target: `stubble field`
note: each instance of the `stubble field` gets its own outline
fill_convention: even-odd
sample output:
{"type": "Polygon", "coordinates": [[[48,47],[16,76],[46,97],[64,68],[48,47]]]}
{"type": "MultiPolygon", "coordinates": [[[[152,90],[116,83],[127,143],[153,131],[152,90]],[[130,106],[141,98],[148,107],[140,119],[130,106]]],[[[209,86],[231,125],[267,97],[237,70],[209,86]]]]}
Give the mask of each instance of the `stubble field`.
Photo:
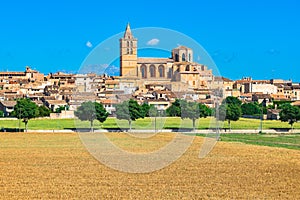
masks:
{"type": "MultiPolygon", "coordinates": [[[[203,159],[198,158],[200,148],[205,138],[195,137],[194,141],[184,155],[172,164],[160,170],[145,174],[130,174],[110,169],[93,158],[84,147],[76,133],[35,134],[15,133],[0,133],[0,199],[7,199],[250,199],[300,199],[300,151],[279,148],[248,145],[240,143],[218,142],[212,152],[203,159]]],[[[152,151],[167,144],[175,136],[171,133],[158,134],[148,139],[134,138],[122,133],[105,133],[115,144],[128,151],[139,152],[152,151]]]]}

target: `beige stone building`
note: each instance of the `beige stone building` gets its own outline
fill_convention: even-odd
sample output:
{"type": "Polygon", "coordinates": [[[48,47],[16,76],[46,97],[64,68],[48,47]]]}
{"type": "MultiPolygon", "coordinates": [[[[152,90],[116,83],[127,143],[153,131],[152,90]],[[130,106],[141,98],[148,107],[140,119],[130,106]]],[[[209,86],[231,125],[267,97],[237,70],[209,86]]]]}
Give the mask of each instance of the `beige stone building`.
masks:
{"type": "Polygon", "coordinates": [[[138,57],[137,53],[138,43],[138,39],[133,36],[129,24],[128,24],[125,31],[124,37],[120,39],[120,86],[122,89],[127,88],[135,88],[133,87],[143,88],[147,85],[152,83],[167,84],[171,84],[171,91],[185,91],[208,87],[208,82],[212,82],[213,78],[212,70],[207,69],[207,66],[194,62],[193,61],[193,50],[184,46],[180,46],[172,50],[172,54],[170,58],[162,58],[138,57]]]}

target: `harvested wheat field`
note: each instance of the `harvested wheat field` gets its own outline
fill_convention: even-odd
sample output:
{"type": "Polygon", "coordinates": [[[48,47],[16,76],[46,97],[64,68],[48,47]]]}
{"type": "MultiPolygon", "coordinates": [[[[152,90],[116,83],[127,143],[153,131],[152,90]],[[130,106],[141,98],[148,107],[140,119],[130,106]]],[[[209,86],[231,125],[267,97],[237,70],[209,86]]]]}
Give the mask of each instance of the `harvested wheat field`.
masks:
{"type": "MultiPolygon", "coordinates": [[[[100,163],[87,152],[77,134],[73,133],[38,134],[0,133],[0,199],[7,199],[250,199],[300,199],[300,151],[277,148],[248,145],[240,143],[218,142],[212,152],[203,159],[198,158],[200,147],[204,139],[198,136],[184,155],[172,164],[160,170],[145,174],[131,174],[113,170],[100,163]]],[[[116,144],[129,151],[143,152],[147,149],[152,150],[168,143],[172,138],[174,134],[159,134],[147,139],[130,139],[127,135],[120,133],[109,133],[108,135],[116,144]]]]}

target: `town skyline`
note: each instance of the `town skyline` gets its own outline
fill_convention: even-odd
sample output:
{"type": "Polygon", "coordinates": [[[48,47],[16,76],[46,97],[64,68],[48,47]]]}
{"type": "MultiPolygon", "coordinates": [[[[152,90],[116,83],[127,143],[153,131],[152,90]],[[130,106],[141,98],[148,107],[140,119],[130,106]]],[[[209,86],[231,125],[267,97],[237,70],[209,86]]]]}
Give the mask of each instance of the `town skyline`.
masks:
{"type": "MultiPolygon", "coordinates": [[[[284,2],[260,1],[243,2],[235,1],[230,3],[221,1],[190,1],[154,2],[150,5],[136,2],[120,4],[117,8],[113,2],[103,2],[91,1],[83,3],[66,1],[62,2],[54,1],[50,3],[39,3],[16,1],[2,3],[0,15],[3,20],[0,23],[3,30],[0,34],[0,71],[22,71],[26,65],[45,73],[61,71],[68,72],[76,72],[88,54],[100,43],[113,35],[122,32],[124,25],[130,22],[133,28],[154,27],[168,28],[185,34],[192,38],[202,45],[212,57],[219,69],[221,75],[236,80],[249,75],[255,79],[263,79],[280,78],[299,82],[300,79],[295,71],[300,64],[297,53],[300,45],[298,37],[300,30],[299,21],[298,2],[290,0],[284,2]],[[190,18],[186,19],[179,16],[172,16],[164,9],[177,10],[182,3],[187,5],[190,18]],[[147,15],[145,11],[153,7],[155,12],[147,15]]],[[[159,37],[148,39],[159,39],[159,37]]]]}

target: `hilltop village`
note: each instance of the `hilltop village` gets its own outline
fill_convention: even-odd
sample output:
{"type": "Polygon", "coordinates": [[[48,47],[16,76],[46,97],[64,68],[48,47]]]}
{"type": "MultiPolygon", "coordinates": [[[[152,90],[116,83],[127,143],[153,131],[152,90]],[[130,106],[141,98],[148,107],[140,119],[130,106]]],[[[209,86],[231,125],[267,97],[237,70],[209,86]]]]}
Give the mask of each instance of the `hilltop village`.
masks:
{"type": "MultiPolygon", "coordinates": [[[[54,112],[58,108],[64,106],[69,110],[58,114],[51,115],[52,118],[74,118],[74,112],[81,103],[88,100],[96,101],[102,104],[112,116],[115,110],[115,105],[129,98],[133,98],[141,104],[146,103],[150,105],[154,105],[158,110],[165,110],[178,98],[202,103],[210,107],[215,107],[215,99],[231,96],[237,97],[243,102],[256,102],[261,103],[264,99],[269,104],[275,101],[290,101],[294,105],[300,106],[300,84],[279,79],[263,80],[254,80],[250,77],[243,78],[235,81],[224,77],[214,76],[211,69],[204,65],[193,61],[193,50],[184,46],[180,46],[173,49],[169,58],[158,58],[138,57],[137,53],[138,45],[138,39],[133,36],[128,23],[124,35],[120,40],[120,76],[99,75],[94,73],[84,74],[70,74],[59,72],[45,75],[36,70],[26,67],[24,72],[0,72],[0,108],[4,113],[4,117],[9,117],[16,104],[16,99],[21,98],[29,98],[38,105],[44,105],[54,112]]],[[[276,109],[272,112],[276,113],[276,109]]]]}

